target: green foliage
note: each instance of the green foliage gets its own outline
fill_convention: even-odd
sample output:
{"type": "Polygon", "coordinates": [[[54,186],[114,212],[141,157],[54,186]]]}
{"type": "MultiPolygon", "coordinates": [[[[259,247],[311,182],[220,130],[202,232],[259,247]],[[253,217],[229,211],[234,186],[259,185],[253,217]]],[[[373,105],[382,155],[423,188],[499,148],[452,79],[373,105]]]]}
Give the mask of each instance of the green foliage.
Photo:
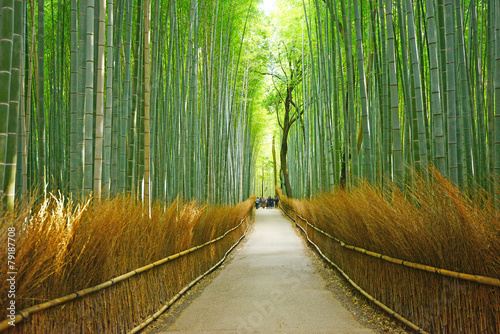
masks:
{"type": "MultiPolygon", "coordinates": [[[[494,92],[497,51],[495,47],[497,25],[495,7],[492,2],[483,2],[429,1],[422,3],[411,1],[361,1],[345,0],[319,1],[321,0],[302,1],[307,30],[286,28],[282,38],[289,36],[297,41],[305,40],[304,65],[304,85],[301,96],[305,106],[303,130],[292,132],[290,157],[294,164],[291,168],[293,188],[301,189],[300,195],[305,197],[346,184],[353,186],[358,178],[368,178],[378,185],[388,180],[412,183],[412,175],[406,171],[412,168],[426,170],[428,165],[436,165],[443,175],[448,175],[462,190],[471,191],[477,185],[488,186],[499,154],[494,145],[498,127],[494,120],[497,105],[494,92]],[[305,151],[308,158],[301,156],[305,151]]],[[[267,104],[277,99],[276,95],[268,97],[267,104]]],[[[279,23],[288,28],[289,21],[279,23]]]]}
{"type": "MultiPolygon", "coordinates": [[[[98,41],[100,27],[97,20],[102,0],[95,1],[95,6],[87,7],[89,1],[27,2],[28,17],[24,44],[28,46],[25,67],[31,69],[24,85],[25,126],[22,135],[27,152],[26,163],[18,168],[23,177],[18,178],[17,192],[28,192],[31,184],[47,184],[47,188],[70,192],[77,198],[84,192],[104,190],[106,194],[129,193],[140,199],[149,192],[143,188],[151,181],[151,197],[173,200],[177,196],[224,203],[239,201],[249,196],[252,167],[255,162],[252,142],[263,135],[264,124],[259,128],[263,80],[261,73],[267,62],[266,32],[260,23],[262,16],[256,0],[234,1],[229,0],[211,1],[206,0],[152,1],[150,57],[144,55],[144,0],[119,0],[114,2],[112,30],[106,29],[104,40],[98,41]],[[98,43],[105,45],[105,58],[114,57],[105,71],[106,88],[103,94],[106,105],[104,116],[104,156],[101,150],[95,127],[102,124],[95,122],[97,87],[97,53],[87,52],[93,34],[96,52],[98,43]],[[97,167],[101,154],[105,170],[101,177],[91,180],[97,167]],[[146,102],[150,105],[151,122],[148,128],[144,113],[146,102]],[[151,78],[145,78],[145,60],[150,58],[151,78]],[[148,150],[151,156],[149,178],[145,164],[148,150]],[[33,54],[42,46],[45,50],[39,58],[33,54]],[[150,91],[145,94],[146,80],[150,83],[150,91]],[[44,39],[36,36],[45,30],[44,39]],[[95,20],[88,18],[86,14],[95,15],[95,20]],[[147,133],[152,134],[147,144],[147,133]]],[[[111,22],[111,15],[104,5],[106,22],[111,22]]]]}

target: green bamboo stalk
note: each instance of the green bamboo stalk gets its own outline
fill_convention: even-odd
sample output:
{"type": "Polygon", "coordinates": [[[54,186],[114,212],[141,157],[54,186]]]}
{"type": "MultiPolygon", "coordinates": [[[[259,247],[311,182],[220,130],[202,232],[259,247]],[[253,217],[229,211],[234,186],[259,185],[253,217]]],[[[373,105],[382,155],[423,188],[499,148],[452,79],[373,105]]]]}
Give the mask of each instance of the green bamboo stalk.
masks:
{"type": "Polygon", "coordinates": [[[443,175],[447,176],[445,149],[446,151],[444,133],[443,114],[441,108],[441,94],[439,82],[439,57],[437,41],[437,30],[434,9],[434,2],[430,0],[426,0],[427,20],[427,28],[429,39],[428,45],[429,53],[430,78],[431,100],[431,109],[433,112],[434,123],[433,132],[433,136],[435,144],[435,165],[438,171],[443,175]]]}
{"type": "MultiPolygon", "coordinates": [[[[111,133],[111,165],[110,169],[111,179],[111,183],[110,190],[113,195],[124,191],[125,181],[120,177],[125,175],[122,172],[122,168],[121,150],[125,145],[122,141],[122,132],[125,132],[124,125],[123,116],[120,114],[123,110],[121,101],[121,97],[123,93],[122,84],[123,80],[122,75],[123,66],[121,53],[123,45],[123,24],[125,20],[127,2],[124,0],[120,0],[115,7],[111,7],[115,9],[117,15],[112,15],[114,26],[110,26],[113,30],[112,34],[114,38],[113,45],[113,58],[114,62],[113,71],[112,95],[112,107],[111,124],[112,128],[111,133]]],[[[108,13],[111,5],[108,2],[108,13]]],[[[108,60],[111,58],[108,53],[108,60]]],[[[108,14],[108,23],[110,15],[108,14]]],[[[108,35],[110,33],[108,27],[108,35]]]]}
{"type": "Polygon", "coordinates": [[[79,130],[77,125],[78,115],[77,111],[78,107],[78,29],[78,4],[77,0],[72,0],[71,3],[71,75],[70,79],[71,81],[71,93],[70,128],[71,126],[70,135],[70,192],[74,194],[78,193],[81,190],[82,186],[81,180],[79,180],[77,170],[80,168],[79,163],[81,163],[81,159],[79,159],[78,148],[78,138],[77,134],[79,130]]]}
{"type": "Polygon", "coordinates": [[[131,114],[131,54],[132,32],[133,2],[132,0],[128,0],[127,4],[126,29],[124,45],[124,60],[125,64],[124,69],[124,75],[123,100],[120,118],[121,118],[120,130],[119,153],[119,176],[118,181],[119,187],[119,191],[123,193],[130,193],[129,181],[127,173],[128,165],[128,152],[129,146],[127,143],[127,130],[130,128],[129,123],[129,118],[131,114]]]}
{"type": "Polygon", "coordinates": [[[85,120],[86,100],[85,96],[86,78],[86,65],[87,43],[86,39],[87,15],[87,0],[82,0],[79,2],[78,37],[78,97],[77,120],[77,124],[76,128],[77,134],[77,153],[75,156],[76,160],[77,158],[75,179],[79,187],[77,195],[79,196],[83,195],[84,181],[85,151],[85,139],[84,135],[85,131],[85,120]]]}
{"type": "Polygon", "coordinates": [[[38,83],[37,100],[37,116],[38,120],[37,125],[38,139],[37,137],[38,147],[38,176],[39,184],[43,185],[46,181],[46,171],[47,167],[46,160],[46,134],[45,105],[45,93],[44,89],[45,79],[45,68],[44,64],[45,58],[45,21],[44,17],[45,7],[45,0],[39,0],[38,3],[38,73],[37,79],[38,83]]]}
{"type": "Polygon", "coordinates": [[[70,90],[70,79],[71,75],[70,60],[71,53],[67,46],[68,41],[66,36],[69,36],[71,32],[71,22],[70,13],[67,9],[67,5],[63,3],[63,0],[59,0],[57,7],[58,17],[56,18],[57,24],[57,29],[63,33],[57,34],[57,38],[59,46],[59,52],[56,51],[57,59],[57,65],[54,69],[59,75],[59,88],[57,91],[57,109],[59,112],[59,116],[62,122],[56,122],[59,134],[64,140],[60,141],[59,151],[57,155],[58,160],[56,164],[54,174],[58,174],[60,182],[59,188],[67,191],[69,187],[70,173],[70,128],[71,124],[70,113],[70,98],[67,94],[70,90]],[[64,166],[63,173],[57,173],[57,166],[64,166]]]}
{"type": "MultiPolygon", "coordinates": [[[[104,166],[102,175],[104,184],[104,196],[108,197],[116,192],[111,185],[116,185],[112,182],[111,173],[112,158],[111,155],[111,148],[113,140],[112,133],[112,122],[117,119],[113,117],[113,99],[114,55],[114,50],[113,46],[114,38],[114,31],[113,27],[114,21],[113,13],[114,15],[113,0],[107,0],[108,9],[107,14],[108,19],[107,24],[107,38],[106,79],[106,103],[104,117],[104,166]]],[[[101,6],[101,13],[105,11],[101,6]]],[[[116,162],[114,165],[116,172],[116,162]]],[[[104,31],[104,27],[100,28],[104,31]]]]}
{"type": "Polygon", "coordinates": [[[160,40],[160,27],[159,25],[163,15],[162,11],[160,9],[160,1],[155,1],[155,5],[152,14],[153,25],[151,29],[152,33],[151,72],[152,72],[151,85],[151,117],[152,121],[151,132],[150,154],[151,158],[151,202],[164,197],[160,195],[160,185],[162,184],[161,175],[161,169],[163,166],[162,157],[162,150],[158,150],[158,142],[161,134],[162,120],[158,112],[159,105],[158,100],[159,81],[161,73],[160,68],[160,64],[164,56],[163,51],[165,47],[164,30],[162,25],[161,33],[162,37],[160,40]]]}
{"type": "Polygon", "coordinates": [[[18,165],[17,178],[19,178],[19,185],[16,184],[17,192],[22,199],[27,192],[27,180],[25,180],[25,172],[27,169],[27,161],[24,160],[27,155],[26,136],[27,132],[26,123],[26,98],[27,90],[25,84],[28,71],[26,69],[27,63],[29,63],[27,51],[28,40],[27,35],[27,2],[25,1],[22,6],[22,20],[23,24],[22,33],[23,38],[22,53],[23,60],[21,66],[21,90],[20,113],[20,124],[19,129],[20,141],[20,150],[18,153],[18,160],[20,157],[20,162],[18,165]]]}
{"type": "Polygon", "coordinates": [[[140,156],[143,151],[143,134],[142,121],[143,109],[140,108],[142,95],[141,93],[142,85],[143,53],[141,52],[143,44],[142,22],[143,15],[141,15],[142,9],[142,2],[139,0],[136,4],[137,8],[136,13],[136,20],[133,26],[135,26],[135,44],[133,49],[134,67],[132,77],[131,100],[129,121],[128,125],[129,135],[127,157],[127,193],[137,197],[139,194],[139,181],[143,171],[143,160],[140,156]]]}
{"type": "MultiPolygon", "coordinates": [[[[336,183],[334,175],[336,174],[336,170],[335,147],[334,149],[336,132],[335,121],[335,116],[338,105],[333,102],[335,99],[336,90],[333,84],[333,77],[331,56],[326,56],[332,54],[330,44],[331,37],[330,36],[330,29],[329,25],[328,12],[326,8],[324,8],[323,13],[325,22],[324,27],[324,50],[325,50],[323,58],[325,65],[326,82],[323,89],[325,91],[326,101],[326,106],[324,110],[325,116],[325,121],[327,125],[326,131],[329,136],[325,142],[324,140],[324,149],[327,154],[327,160],[328,164],[327,173],[325,177],[326,184],[324,190],[333,191],[336,183]]],[[[334,57],[334,51],[332,56],[334,57]]]]}
{"type": "MultiPolygon", "coordinates": [[[[337,27],[337,18],[333,11],[332,2],[327,2],[327,16],[330,22],[330,28],[331,34],[329,38],[331,41],[330,45],[331,47],[329,52],[332,56],[331,63],[331,72],[330,77],[332,81],[333,93],[333,109],[334,131],[335,130],[333,147],[335,151],[335,161],[336,167],[334,170],[334,182],[337,186],[340,184],[341,158],[342,153],[341,142],[341,136],[342,132],[341,123],[341,105],[339,83],[338,85],[339,79],[338,60],[341,56],[339,51],[337,56],[337,49],[340,48],[340,38],[338,37],[339,31],[337,27]]],[[[340,86],[344,87],[342,78],[340,86]]]]}
{"type": "Polygon", "coordinates": [[[88,196],[92,191],[93,187],[93,165],[94,159],[93,150],[94,142],[93,138],[94,122],[94,118],[93,114],[94,110],[94,32],[94,0],[87,0],[86,17],[87,22],[86,27],[86,64],[85,87],[85,104],[84,127],[84,171],[83,194],[84,196],[88,196]]]}
{"type": "MultiPolygon", "coordinates": [[[[16,0],[13,5],[13,19],[12,54],[10,86],[10,92],[8,124],[8,130],[7,147],[5,165],[4,188],[4,199],[7,205],[7,209],[13,210],[14,206],[16,189],[15,188],[16,182],[17,146],[18,148],[17,134],[18,128],[19,108],[22,84],[21,80],[22,60],[23,56],[21,52],[24,43],[23,38],[23,1],[16,0]]],[[[8,12],[4,11],[5,15],[8,12]]]]}
{"type": "Polygon", "coordinates": [[[462,11],[460,1],[455,0],[455,4],[457,21],[456,31],[457,31],[458,46],[457,44],[458,60],[459,86],[459,94],[460,98],[459,107],[462,111],[462,130],[464,138],[465,165],[464,168],[465,176],[463,189],[467,189],[467,186],[474,186],[473,178],[475,173],[472,164],[473,161],[472,154],[473,149],[471,135],[471,103],[469,93],[469,82],[467,70],[464,31],[465,27],[463,26],[462,11]]]}
{"type": "Polygon", "coordinates": [[[411,50],[411,56],[413,67],[414,85],[416,100],[417,127],[418,135],[418,144],[421,167],[426,168],[428,163],[427,159],[426,122],[424,112],[424,104],[422,92],[422,82],[420,76],[420,61],[416,38],[415,23],[412,4],[410,0],[406,0],[408,23],[409,42],[411,50]]]}
{"type": "Polygon", "coordinates": [[[144,113],[145,115],[144,120],[145,134],[144,143],[145,147],[144,149],[145,153],[144,162],[144,190],[143,205],[147,206],[149,212],[150,208],[150,136],[150,65],[150,32],[151,10],[151,5],[150,0],[144,0],[144,51],[145,55],[144,74],[145,79],[144,82],[145,104],[144,113]]]}
{"type": "Polygon", "coordinates": [[[344,44],[346,57],[347,71],[347,96],[346,100],[347,108],[347,117],[345,121],[349,126],[349,131],[346,135],[349,141],[349,149],[345,152],[347,172],[347,175],[351,175],[354,177],[358,176],[358,166],[359,160],[356,148],[357,137],[356,139],[356,120],[355,113],[354,74],[354,70],[352,50],[351,23],[350,9],[347,13],[345,5],[345,0],[341,0],[341,4],[344,32],[344,44]],[[349,156],[352,162],[349,166],[349,156]]]}
{"type": "MultiPolygon", "coordinates": [[[[410,51],[408,48],[406,22],[406,8],[402,7],[401,2],[397,2],[397,10],[400,14],[398,18],[400,41],[400,47],[399,52],[401,56],[397,58],[399,68],[399,72],[401,75],[403,98],[403,123],[404,127],[403,144],[403,152],[404,164],[407,170],[419,159],[418,148],[415,148],[418,138],[416,134],[417,132],[417,124],[415,108],[415,100],[414,96],[415,92],[414,85],[414,81],[410,79],[413,74],[413,66],[408,67],[408,55],[410,51]]],[[[408,181],[411,177],[411,173],[406,173],[405,178],[408,181]]]]}
{"type": "MultiPolygon", "coordinates": [[[[346,93],[344,74],[343,70],[340,70],[340,81],[342,101],[343,117],[343,148],[341,154],[339,185],[342,187],[344,187],[348,178],[348,171],[347,171],[349,163],[348,162],[349,158],[350,146],[349,138],[348,109],[348,99],[346,93]]],[[[335,67],[338,68],[343,69],[343,61],[341,43],[340,44],[341,36],[341,31],[340,27],[336,29],[337,42],[338,65],[335,67]]],[[[333,18],[337,26],[341,26],[340,25],[340,22],[336,14],[337,8],[337,4],[336,0],[333,0],[333,7],[329,3],[330,14],[333,18]]]]}
{"type": "Polygon", "coordinates": [[[106,4],[106,0],[98,0],[99,12],[99,24],[97,44],[97,63],[96,74],[97,78],[96,89],[95,129],[94,169],[93,180],[93,185],[94,197],[101,200],[102,192],[102,178],[104,127],[104,96],[105,54],[105,28],[106,4]]]}
{"type": "Polygon", "coordinates": [[[392,0],[386,0],[386,9],[388,49],[388,58],[389,80],[390,86],[391,108],[392,139],[393,171],[395,183],[402,184],[403,180],[403,160],[401,140],[399,110],[399,103],[398,84],[396,66],[395,41],[394,34],[394,27],[392,9],[392,0]]]}
{"type": "Polygon", "coordinates": [[[495,93],[495,121],[494,150],[495,156],[494,175],[496,184],[498,184],[500,177],[500,22],[499,24],[500,16],[500,4],[493,2],[495,11],[495,56],[495,77],[494,81],[495,93]]]}
{"type": "Polygon", "coordinates": [[[447,101],[448,123],[448,165],[450,178],[457,186],[459,181],[458,174],[458,153],[457,130],[457,117],[455,90],[455,61],[454,22],[454,11],[452,2],[449,0],[444,3],[445,16],[446,46],[446,50],[447,90],[447,101]]]}
{"type": "Polygon", "coordinates": [[[35,55],[35,43],[36,39],[34,19],[35,21],[35,11],[34,0],[30,0],[30,44],[28,48],[29,52],[27,83],[26,101],[25,112],[20,114],[22,118],[24,113],[24,121],[21,119],[23,150],[23,171],[22,182],[23,184],[22,195],[26,195],[28,192],[29,177],[34,170],[32,160],[27,159],[29,154],[28,149],[30,147],[35,147],[34,143],[31,143],[31,125],[32,121],[31,114],[31,109],[33,81],[33,73],[36,68],[35,55]]]}
{"type": "MultiPolygon", "coordinates": [[[[447,145],[448,137],[448,113],[447,109],[448,101],[447,102],[448,96],[447,91],[448,87],[446,66],[446,44],[445,37],[444,4],[444,0],[438,0],[437,6],[434,6],[435,12],[437,19],[437,28],[438,30],[437,37],[439,48],[438,59],[440,71],[440,81],[439,81],[442,94],[441,95],[441,110],[443,113],[443,127],[444,139],[446,143],[445,155],[446,164],[448,161],[448,149],[447,145]]],[[[448,175],[448,166],[447,171],[445,175],[448,175]]]]}
{"type": "Polygon", "coordinates": [[[382,87],[378,88],[381,90],[381,114],[382,118],[381,133],[382,145],[380,145],[381,149],[381,154],[382,164],[381,168],[383,177],[391,175],[391,158],[392,154],[391,145],[392,140],[391,135],[392,129],[391,131],[390,94],[390,87],[388,75],[389,74],[388,63],[387,46],[386,41],[387,39],[386,34],[388,29],[385,22],[386,18],[384,6],[384,0],[380,0],[378,10],[380,26],[379,30],[381,50],[380,61],[381,65],[381,81],[382,87]]]}
{"type": "Polygon", "coordinates": [[[7,185],[5,181],[7,166],[9,159],[8,155],[11,151],[8,146],[9,140],[8,141],[10,126],[9,128],[10,105],[11,98],[10,96],[12,75],[11,77],[13,57],[14,14],[14,0],[4,0],[0,9],[2,20],[0,24],[0,197],[4,196],[7,185]]]}
{"type": "Polygon", "coordinates": [[[477,139],[478,143],[477,154],[478,152],[478,158],[474,160],[476,167],[476,179],[484,188],[485,184],[484,182],[488,173],[487,168],[486,137],[486,133],[484,109],[484,87],[482,84],[481,62],[482,62],[478,39],[478,29],[477,12],[475,2],[475,0],[471,0],[470,6],[471,16],[471,22],[469,28],[472,40],[472,55],[470,58],[472,62],[473,75],[475,86],[476,114],[478,133],[477,139]]]}
{"type": "Polygon", "coordinates": [[[370,130],[370,124],[368,108],[368,102],[366,86],[366,82],[364,64],[364,58],[362,37],[361,20],[360,10],[358,4],[358,0],[353,0],[355,20],[357,52],[358,63],[359,81],[361,104],[363,126],[364,164],[364,177],[369,181],[373,181],[373,173],[370,130]]]}
{"type": "MultiPolygon", "coordinates": [[[[317,131],[316,132],[318,121],[318,105],[322,105],[323,101],[314,101],[308,108],[307,114],[312,121],[308,123],[306,119],[307,126],[304,130],[307,134],[303,135],[309,139],[308,145],[313,151],[321,150],[313,158],[315,161],[314,167],[321,166],[319,161],[323,155],[321,148],[318,148],[317,131]]],[[[315,67],[321,66],[319,62],[317,66],[313,58],[309,56],[306,61],[311,64],[309,80],[305,80],[305,84],[303,86],[303,93],[305,101],[309,100],[308,94],[311,89],[315,94],[320,100],[324,95],[319,90],[319,88],[316,82],[318,80],[315,67]],[[306,87],[307,83],[310,86],[306,87]]],[[[305,1],[303,1],[303,6],[308,36],[308,41],[310,52],[314,52],[312,32],[311,24],[309,22],[305,1]]],[[[311,177],[312,179],[311,184],[315,186],[310,192],[315,193],[315,187],[321,183],[315,181],[318,174],[316,169],[311,168],[311,177]]],[[[295,152],[294,147],[291,147],[291,152],[295,152]]],[[[319,49],[316,49],[317,54],[321,52],[319,49]]],[[[318,71],[324,73],[320,67],[318,71]]],[[[316,8],[318,12],[318,6],[316,2],[316,8]]],[[[318,26],[316,31],[321,30],[318,26]]],[[[298,141],[295,141],[296,145],[298,146],[298,141]]],[[[302,54],[304,55],[304,50],[302,50],[302,54]]]]}
{"type": "MultiPolygon", "coordinates": [[[[486,49],[486,56],[487,60],[486,63],[487,73],[486,84],[487,90],[486,95],[488,128],[487,132],[488,154],[488,177],[496,178],[494,167],[495,162],[494,149],[495,136],[494,129],[494,117],[495,113],[494,106],[494,83],[495,53],[492,46],[486,49]]],[[[487,7],[487,22],[486,27],[487,31],[486,44],[491,45],[495,45],[495,24],[492,23],[495,22],[494,1],[489,1],[487,7]]]]}

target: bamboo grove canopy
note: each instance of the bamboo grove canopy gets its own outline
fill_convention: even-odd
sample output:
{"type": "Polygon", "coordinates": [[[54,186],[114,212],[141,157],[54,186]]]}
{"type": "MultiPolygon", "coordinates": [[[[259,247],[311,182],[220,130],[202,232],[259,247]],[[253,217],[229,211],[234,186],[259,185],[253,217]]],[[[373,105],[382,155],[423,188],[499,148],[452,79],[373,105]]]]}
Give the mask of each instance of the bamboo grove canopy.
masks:
{"type": "Polygon", "coordinates": [[[241,52],[252,48],[244,39],[249,33],[248,22],[252,22],[259,13],[256,1],[199,1],[137,0],[99,1],[89,0],[27,1],[1,0],[0,5],[0,192],[12,206],[15,196],[21,196],[36,188],[72,193],[74,197],[83,197],[93,193],[95,197],[126,193],[148,202],[154,199],[172,200],[177,197],[221,203],[239,202],[248,197],[251,189],[252,143],[251,116],[253,95],[261,77],[253,74],[252,66],[260,66],[253,53],[241,52]]]}
{"type": "Polygon", "coordinates": [[[291,176],[291,186],[296,197],[308,197],[323,191],[332,190],[335,186],[361,178],[380,184],[387,180],[399,183],[410,182],[414,171],[424,171],[431,165],[466,192],[480,186],[489,189],[500,176],[500,3],[495,0],[486,1],[432,0],[377,0],[371,1],[349,0],[295,1],[304,10],[302,49],[303,86],[296,99],[302,113],[299,125],[292,128],[289,140],[288,170],[291,176]]]}
{"type": "Polygon", "coordinates": [[[0,0],[0,194],[9,203],[33,189],[47,187],[80,196],[126,193],[148,202],[154,199],[195,198],[210,202],[235,203],[251,194],[256,154],[256,129],[251,125],[256,112],[263,109],[275,112],[281,129],[280,180],[287,181],[286,194],[304,198],[360,178],[379,183],[389,180],[401,183],[410,182],[413,169],[423,171],[431,165],[466,191],[479,185],[488,188],[500,174],[500,5],[497,0],[478,1],[440,0],[324,0],[276,0],[277,10],[265,19],[257,0],[79,0],[38,1],[0,0]],[[265,89],[266,101],[257,99],[266,80],[266,73],[274,79],[265,89]],[[259,31],[258,25],[267,25],[266,33],[259,31]]]}

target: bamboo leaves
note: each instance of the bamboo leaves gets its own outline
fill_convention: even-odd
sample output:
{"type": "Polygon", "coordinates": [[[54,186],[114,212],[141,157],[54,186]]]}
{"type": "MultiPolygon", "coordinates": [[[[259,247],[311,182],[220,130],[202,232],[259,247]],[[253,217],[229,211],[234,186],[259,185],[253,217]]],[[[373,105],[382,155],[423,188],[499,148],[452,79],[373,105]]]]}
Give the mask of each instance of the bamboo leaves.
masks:
{"type": "Polygon", "coordinates": [[[2,195],[26,192],[33,185],[70,192],[77,198],[92,193],[97,197],[128,193],[147,204],[157,199],[193,198],[214,202],[236,202],[250,194],[257,150],[252,113],[261,108],[258,87],[271,66],[277,69],[268,81],[275,93],[268,109],[280,111],[279,121],[283,127],[281,175],[284,185],[299,196],[308,196],[365,178],[379,184],[386,180],[411,181],[407,171],[432,165],[466,190],[477,182],[485,186],[485,178],[500,171],[498,79],[499,7],[496,2],[444,0],[422,2],[406,0],[402,3],[380,0],[375,3],[356,0],[327,1],[281,0],[278,4],[287,10],[274,15],[276,47],[268,69],[264,63],[270,42],[255,39],[259,18],[256,1],[160,0],[86,0],[63,2],[4,0],[1,8],[0,108],[0,191],[2,195]],[[14,186],[16,163],[20,161],[17,190],[14,186]],[[24,25],[23,13],[30,13],[24,25]],[[287,135],[290,145],[283,145],[287,135]]]}

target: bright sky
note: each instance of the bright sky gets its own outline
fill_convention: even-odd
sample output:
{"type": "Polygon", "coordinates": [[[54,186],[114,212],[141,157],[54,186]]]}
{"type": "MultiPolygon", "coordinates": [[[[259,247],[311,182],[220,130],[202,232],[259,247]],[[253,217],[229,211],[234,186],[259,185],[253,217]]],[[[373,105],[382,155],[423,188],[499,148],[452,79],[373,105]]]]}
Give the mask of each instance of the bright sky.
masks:
{"type": "Polygon", "coordinates": [[[263,12],[268,16],[275,7],[275,0],[262,0],[262,3],[260,7],[263,12]]]}

